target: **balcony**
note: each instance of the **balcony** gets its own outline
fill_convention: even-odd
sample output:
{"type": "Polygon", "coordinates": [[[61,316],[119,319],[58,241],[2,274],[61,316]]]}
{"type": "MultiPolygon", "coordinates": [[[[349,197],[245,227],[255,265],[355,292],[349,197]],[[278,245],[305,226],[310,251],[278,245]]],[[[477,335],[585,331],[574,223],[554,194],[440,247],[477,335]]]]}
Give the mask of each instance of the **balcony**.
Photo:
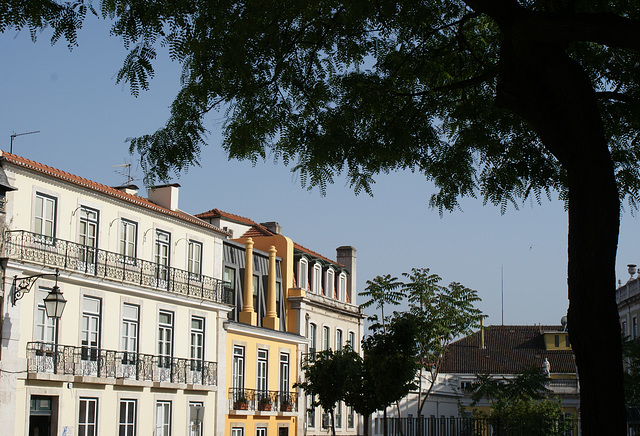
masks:
{"type": "Polygon", "coordinates": [[[240,411],[281,412],[297,412],[298,408],[297,403],[298,396],[296,392],[266,391],[261,391],[253,389],[248,389],[230,388],[229,391],[230,410],[235,411],[240,411]]]}
{"type": "Polygon", "coordinates": [[[167,383],[187,385],[190,389],[208,389],[217,385],[217,363],[198,360],[160,356],[122,351],[116,351],[85,347],[68,346],[41,342],[28,342],[27,347],[27,373],[29,378],[71,380],[81,376],[81,381],[91,381],[112,384],[114,380],[121,384],[140,384],[167,383]]]}
{"type": "Polygon", "coordinates": [[[232,304],[232,295],[223,285],[221,280],[136,258],[132,258],[116,253],[90,247],[61,239],[53,238],[25,231],[7,231],[5,235],[5,256],[18,261],[28,262],[72,272],[79,272],[89,276],[103,278],[111,281],[144,287],[221,303],[232,304]]]}

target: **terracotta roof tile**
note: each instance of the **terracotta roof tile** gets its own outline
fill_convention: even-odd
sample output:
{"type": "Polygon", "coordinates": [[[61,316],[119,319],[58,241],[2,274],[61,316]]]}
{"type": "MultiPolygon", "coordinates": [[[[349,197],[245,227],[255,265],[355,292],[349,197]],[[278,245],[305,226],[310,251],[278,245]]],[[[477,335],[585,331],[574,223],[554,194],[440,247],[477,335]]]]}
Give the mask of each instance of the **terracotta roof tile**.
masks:
{"type": "Polygon", "coordinates": [[[576,365],[572,350],[546,350],[543,336],[540,331],[562,331],[561,326],[530,326],[514,325],[510,326],[490,326],[485,329],[485,349],[480,349],[480,331],[452,343],[447,351],[440,373],[458,373],[475,374],[479,373],[502,374],[515,374],[532,367],[541,367],[545,357],[549,360],[552,373],[576,373],[576,365]]]}
{"type": "Polygon", "coordinates": [[[207,219],[214,218],[224,218],[230,220],[236,221],[248,225],[253,225],[258,224],[250,219],[245,217],[233,214],[217,209],[212,209],[206,212],[196,214],[195,216],[202,219],[209,218],[207,219]]]}
{"type": "Polygon", "coordinates": [[[25,158],[3,151],[2,154],[2,159],[15,165],[53,177],[63,181],[114,197],[132,204],[170,216],[205,228],[211,230],[227,235],[228,233],[221,229],[185,212],[178,210],[171,210],[158,205],[145,198],[135,195],[127,193],[118,189],[89,180],[25,158]]]}

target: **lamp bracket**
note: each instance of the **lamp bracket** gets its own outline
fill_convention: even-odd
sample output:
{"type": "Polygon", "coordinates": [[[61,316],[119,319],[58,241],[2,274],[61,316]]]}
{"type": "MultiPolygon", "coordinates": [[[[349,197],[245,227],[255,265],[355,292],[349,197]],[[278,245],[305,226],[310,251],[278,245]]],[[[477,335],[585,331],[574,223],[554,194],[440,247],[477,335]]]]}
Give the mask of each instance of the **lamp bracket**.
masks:
{"type": "Polygon", "coordinates": [[[17,301],[21,299],[24,295],[24,294],[29,292],[38,278],[47,277],[55,277],[56,283],[55,285],[57,286],[57,282],[59,275],[59,270],[57,267],[55,273],[49,273],[39,274],[31,276],[20,278],[16,275],[13,279],[12,286],[11,298],[12,306],[15,306],[17,301]]]}

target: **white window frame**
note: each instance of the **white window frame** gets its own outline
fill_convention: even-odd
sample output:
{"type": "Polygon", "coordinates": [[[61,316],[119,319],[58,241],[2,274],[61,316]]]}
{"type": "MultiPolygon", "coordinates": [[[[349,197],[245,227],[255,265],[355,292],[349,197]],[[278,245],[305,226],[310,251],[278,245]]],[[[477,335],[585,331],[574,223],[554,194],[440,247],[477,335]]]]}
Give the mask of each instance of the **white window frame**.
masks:
{"type": "Polygon", "coordinates": [[[205,341],[205,318],[197,316],[192,316],[190,322],[190,358],[192,361],[192,370],[194,367],[194,363],[199,362],[203,362],[205,357],[204,353],[205,351],[204,347],[205,341]]]}
{"type": "Polygon", "coordinates": [[[338,430],[342,428],[342,401],[338,401],[335,407],[334,414],[335,422],[335,426],[338,430]]]}
{"type": "Polygon", "coordinates": [[[245,379],[245,347],[240,345],[234,345],[233,348],[232,379],[232,386],[235,391],[235,395],[244,395],[245,379]]]}
{"type": "Polygon", "coordinates": [[[257,349],[257,363],[256,372],[257,376],[256,387],[256,391],[264,397],[268,392],[268,349],[257,349]]]}
{"type": "Polygon", "coordinates": [[[323,351],[325,351],[331,349],[330,339],[331,337],[330,331],[330,327],[328,326],[323,326],[323,337],[322,335],[323,344],[322,342],[323,347],[323,351]]]}
{"type": "Polygon", "coordinates": [[[155,409],[156,413],[155,428],[156,430],[154,434],[156,436],[171,436],[172,424],[172,402],[167,400],[157,400],[155,409]]]}
{"type": "Polygon", "coordinates": [[[335,283],[335,273],[333,269],[334,268],[329,267],[326,271],[325,276],[325,290],[326,296],[332,298],[334,297],[335,283]]]}
{"type": "Polygon", "coordinates": [[[98,361],[99,357],[99,351],[101,344],[101,332],[102,310],[102,299],[92,296],[84,295],[82,301],[82,315],[81,338],[81,345],[86,351],[82,353],[82,360],[98,361]],[[94,310],[86,305],[97,304],[97,310],[94,310]]]}
{"type": "Polygon", "coordinates": [[[128,264],[135,265],[137,256],[137,223],[133,221],[125,219],[121,219],[120,222],[119,247],[119,252],[122,257],[122,261],[128,264]]]}
{"type": "Polygon", "coordinates": [[[137,399],[120,399],[119,404],[119,435],[128,436],[136,436],[137,432],[137,399]],[[133,416],[131,416],[131,410],[133,410],[133,416]],[[123,412],[123,406],[124,408],[124,415],[123,412]]]}
{"type": "Polygon", "coordinates": [[[244,436],[244,427],[232,427],[231,430],[231,436],[244,436]]]}
{"type": "Polygon", "coordinates": [[[285,352],[280,352],[279,357],[279,388],[281,399],[280,397],[281,402],[284,400],[290,400],[290,388],[291,390],[290,381],[290,357],[289,353],[285,352]]]}
{"type": "Polygon", "coordinates": [[[203,430],[204,428],[204,402],[200,401],[189,401],[188,406],[188,413],[189,411],[188,420],[188,436],[203,436],[204,432],[203,430]],[[199,423],[200,425],[196,427],[192,418],[193,410],[198,407],[200,407],[201,415],[201,420],[199,423]]]}
{"type": "Polygon", "coordinates": [[[313,293],[320,294],[322,293],[322,267],[317,261],[313,266],[312,275],[311,290],[313,293]]]}
{"type": "Polygon", "coordinates": [[[339,351],[343,349],[343,331],[340,329],[336,329],[335,332],[335,351],[339,351]]]}
{"type": "Polygon", "coordinates": [[[171,260],[170,257],[171,237],[170,233],[156,228],[155,233],[154,253],[155,273],[155,277],[157,281],[157,285],[160,287],[164,287],[167,283],[169,276],[169,268],[171,260]]]}
{"type": "Polygon", "coordinates": [[[201,280],[202,270],[203,243],[190,239],[188,242],[188,252],[187,269],[190,275],[190,278],[196,280],[201,280]]]}
{"type": "Polygon", "coordinates": [[[352,350],[357,352],[357,348],[355,332],[350,330],[348,333],[348,337],[347,341],[350,345],[352,349],[352,350]]]}
{"type": "Polygon", "coordinates": [[[174,340],[175,313],[167,310],[159,310],[158,315],[158,330],[157,345],[158,365],[162,368],[170,368],[171,366],[174,348],[173,344],[174,340]],[[169,322],[160,319],[164,316],[168,316],[169,322]]]}
{"type": "Polygon", "coordinates": [[[95,397],[79,397],[78,422],[78,436],[96,436],[98,433],[99,399],[95,397]],[[93,413],[91,413],[91,405],[93,405],[93,413]],[[82,412],[84,407],[84,413],[82,412]]]}
{"type": "Polygon", "coordinates": [[[58,323],[58,319],[53,317],[48,317],[46,311],[44,304],[44,298],[48,295],[52,288],[43,287],[39,287],[36,295],[37,301],[34,334],[34,341],[49,344],[57,344],[58,323]]]}
{"type": "Polygon", "coordinates": [[[52,243],[56,233],[57,201],[56,197],[39,192],[35,192],[34,209],[34,232],[45,237],[41,242],[52,243]]]}
{"type": "Polygon", "coordinates": [[[309,342],[309,348],[308,352],[310,353],[314,353],[319,350],[317,350],[317,325],[314,323],[309,323],[309,329],[308,333],[309,337],[308,336],[309,342]]]}
{"type": "Polygon", "coordinates": [[[299,261],[298,268],[298,288],[302,289],[307,290],[308,280],[308,262],[306,258],[302,257],[299,261]]]}
{"type": "Polygon", "coordinates": [[[139,334],[140,330],[139,326],[140,312],[140,307],[134,304],[124,303],[122,307],[121,336],[121,351],[128,352],[127,361],[135,361],[139,346],[139,334]],[[133,310],[135,310],[135,316],[133,316],[133,310]]]}
{"type": "Polygon", "coordinates": [[[342,272],[339,274],[338,285],[338,294],[337,296],[339,301],[342,301],[346,302],[347,286],[347,278],[346,273],[342,272]]]}

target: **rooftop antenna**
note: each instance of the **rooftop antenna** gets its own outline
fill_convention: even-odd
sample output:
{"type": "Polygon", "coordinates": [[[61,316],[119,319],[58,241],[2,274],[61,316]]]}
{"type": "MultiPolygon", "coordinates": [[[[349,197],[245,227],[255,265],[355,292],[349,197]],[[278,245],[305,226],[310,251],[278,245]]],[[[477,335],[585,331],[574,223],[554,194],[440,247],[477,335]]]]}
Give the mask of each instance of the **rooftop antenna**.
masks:
{"type": "Polygon", "coordinates": [[[115,172],[126,177],[127,179],[125,185],[127,186],[131,184],[135,179],[131,176],[131,163],[122,163],[124,164],[114,165],[113,168],[126,168],[126,175],[124,172],[116,171],[115,172]]]}
{"type": "Polygon", "coordinates": [[[20,133],[16,134],[15,132],[10,135],[11,140],[10,145],[10,153],[13,154],[13,146],[14,138],[18,136],[40,133],[40,131],[30,131],[32,132],[20,133]]]}

